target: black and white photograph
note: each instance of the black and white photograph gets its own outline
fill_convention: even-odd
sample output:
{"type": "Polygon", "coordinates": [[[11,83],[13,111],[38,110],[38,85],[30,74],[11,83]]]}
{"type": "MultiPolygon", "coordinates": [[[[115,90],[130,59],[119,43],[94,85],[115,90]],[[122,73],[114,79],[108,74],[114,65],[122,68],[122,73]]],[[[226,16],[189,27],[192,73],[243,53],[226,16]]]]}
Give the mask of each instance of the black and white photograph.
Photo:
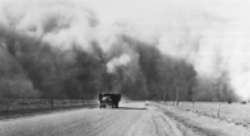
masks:
{"type": "Polygon", "coordinates": [[[250,0],[0,0],[0,136],[250,136],[250,0]]]}

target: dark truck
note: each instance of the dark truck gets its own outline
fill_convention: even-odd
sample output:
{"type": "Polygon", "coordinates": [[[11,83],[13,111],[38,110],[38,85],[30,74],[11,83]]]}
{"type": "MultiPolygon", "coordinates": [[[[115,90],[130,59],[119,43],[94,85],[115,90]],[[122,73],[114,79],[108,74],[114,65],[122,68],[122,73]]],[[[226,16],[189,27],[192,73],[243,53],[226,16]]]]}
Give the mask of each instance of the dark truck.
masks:
{"type": "Polygon", "coordinates": [[[102,108],[104,108],[109,107],[109,106],[113,108],[117,108],[119,107],[119,103],[121,99],[121,94],[111,93],[101,93],[101,95],[100,93],[98,97],[99,101],[99,105],[100,103],[99,107],[102,108]]]}

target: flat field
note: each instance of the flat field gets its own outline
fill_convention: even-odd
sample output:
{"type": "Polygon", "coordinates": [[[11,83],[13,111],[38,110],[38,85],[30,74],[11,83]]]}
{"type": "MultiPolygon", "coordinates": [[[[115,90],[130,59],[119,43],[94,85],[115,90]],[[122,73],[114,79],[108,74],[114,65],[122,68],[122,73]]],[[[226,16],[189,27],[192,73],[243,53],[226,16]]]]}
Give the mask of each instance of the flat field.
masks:
{"type": "MultiPolygon", "coordinates": [[[[174,106],[182,110],[193,112],[197,113],[197,114],[210,117],[219,119],[227,122],[236,124],[237,125],[241,125],[250,129],[250,104],[233,103],[231,104],[220,102],[181,102],[178,106],[174,106]]],[[[167,105],[172,106],[173,104],[173,102],[161,102],[167,105]]]]}

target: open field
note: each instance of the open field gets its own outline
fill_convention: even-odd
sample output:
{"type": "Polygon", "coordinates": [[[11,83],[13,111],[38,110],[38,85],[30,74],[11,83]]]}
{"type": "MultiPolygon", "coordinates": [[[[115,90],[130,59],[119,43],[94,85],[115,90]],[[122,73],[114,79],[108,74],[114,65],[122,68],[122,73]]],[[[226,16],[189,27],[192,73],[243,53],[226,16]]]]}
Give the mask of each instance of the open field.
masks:
{"type": "Polygon", "coordinates": [[[34,114],[43,113],[49,112],[55,110],[63,110],[76,108],[87,107],[97,107],[98,103],[97,101],[93,100],[84,100],[74,99],[76,100],[68,99],[1,99],[0,102],[0,119],[12,118],[17,117],[26,116],[34,114]]]}
{"type": "Polygon", "coordinates": [[[91,109],[85,108],[68,111],[56,112],[48,114],[36,115],[36,116],[13,119],[5,120],[0,121],[0,135],[7,136],[84,136],[155,136],[236,136],[250,136],[250,131],[242,126],[238,126],[232,123],[225,122],[214,118],[199,115],[199,114],[182,110],[173,106],[167,106],[166,104],[154,103],[134,102],[132,103],[122,103],[120,109],[91,109]]]}
{"type": "MultiPolygon", "coordinates": [[[[196,103],[188,102],[182,102],[177,106],[176,107],[185,111],[189,111],[197,113],[197,114],[219,119],[230,123],[234,123],[237,125],[241,125],[250,129],[250,104],[233,103],[231,104],[219,102],[194,102],[196,103]]],[[[162,102],[165,104],[169,106],[173,106],[173,102],[162,102]]]]}

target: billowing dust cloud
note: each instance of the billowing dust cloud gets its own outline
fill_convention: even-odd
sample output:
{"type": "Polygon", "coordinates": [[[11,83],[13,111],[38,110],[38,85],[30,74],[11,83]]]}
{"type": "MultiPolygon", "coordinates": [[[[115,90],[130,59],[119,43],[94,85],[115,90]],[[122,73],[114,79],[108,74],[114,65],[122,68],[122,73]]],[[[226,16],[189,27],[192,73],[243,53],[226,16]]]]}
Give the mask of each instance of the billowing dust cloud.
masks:
{"type": "Polygon", "coordinates": [[[78,6],[76,2],[57,0],[50,1],[50,0],[41,1],[37,0],[29,0],[19,1],[17,2],[12,0],[10,1],[2,1],[1,4],[0,17],[1,21],[0,24],[5,27],[7,27],[13,31],[16,31],[20,33],[25,34],[32,37],[41,39],[42,41],[50,43],[52,45],[57,46],[64,49],[67,49],[73,45],[81,45],[84,49],[88,48],[89,41],[91,41],[93,29],[91,29],[97,25],[98,21],[93,12],[84,6],[84,4],[79,5],[78,6]]]}
{"type": "MultiPolygon", "coordinates": [[[[151,0],[147,1],[139,0],[128,0],[124,1],[120,0],[108,0],[104,2],[96,0],[76,0],[72,1],[62,0],[47,0],[43,1],[37,0],[24,0],[20,1],[8,0],[1,0],[0,7],[0,23],[2,27],[27,35],[38,38],[55,46],[65,50],[77,45],[85,50],[90,51],[92,47],[90,43],[94,40],[98,41],[99,45],[104,52],[108,52],[119,40],[119,35],[127,35],[156,47],[164,54],[183,59],[192,64],[197,72],[199,77],[217,79],[225,75],[229,78],[228,83],[238,95],[244,99],[250,99],[250,39],[250,22],[248,15],[250,3],[245,1],[227,0],[218,1],[214,0],[207,1],[203,0],[193,0],[189,1],[181,0],[151,0]]],[[[115,72],[116,67],[129,64],[134,57],[129,54],[120,54],[117,58],[112,58],[106,64],[108,72],[115,72]]]]}
{"type": "Polygon", "coordinates": [[[117,67],[121,66],[125,66],[130,62],[130,58],[131,59],[129,55],[125,54],[124,54],[119,57],[115,58],[111,60],[107,63],[107,71],[108,73],[112,73],[116,72],[117,67]]]}

